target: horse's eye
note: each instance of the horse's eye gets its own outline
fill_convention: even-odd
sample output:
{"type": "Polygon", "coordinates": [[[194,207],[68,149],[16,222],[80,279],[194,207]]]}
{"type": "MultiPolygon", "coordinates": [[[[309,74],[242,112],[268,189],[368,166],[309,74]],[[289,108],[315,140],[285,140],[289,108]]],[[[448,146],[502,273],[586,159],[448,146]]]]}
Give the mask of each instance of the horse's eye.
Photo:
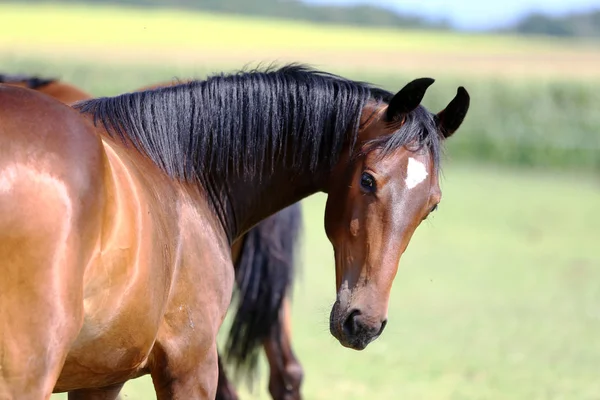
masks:
{"type": "Polygon", "coordinates": [[[376,190],[376,182],[374,178],[371,174],[364,172],[363,174],[362,172],[360,183],[361,187],[364,191],[372,193],[376,190]]]}

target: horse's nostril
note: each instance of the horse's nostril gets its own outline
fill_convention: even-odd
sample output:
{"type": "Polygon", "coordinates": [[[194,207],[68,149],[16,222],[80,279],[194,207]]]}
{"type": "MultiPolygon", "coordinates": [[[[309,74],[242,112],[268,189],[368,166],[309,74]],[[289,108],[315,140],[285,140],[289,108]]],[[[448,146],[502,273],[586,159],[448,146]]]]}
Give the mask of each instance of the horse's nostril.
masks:
{"type": "Polygon", "coordinates": [[[381,325],[380,329],[377,335],[377,336],[381,335],[385,328],[387,324],[387,319],[383,321],[381,325]]]}
{"type": "Polygon", "coordinates": [[[356,320],[356,316],[360,315],[360,311],[358,310],[354,310],[350,312],[343,324],[343,330],[346,336],[352,336],[356,335],[358,329],[356,320]]]}

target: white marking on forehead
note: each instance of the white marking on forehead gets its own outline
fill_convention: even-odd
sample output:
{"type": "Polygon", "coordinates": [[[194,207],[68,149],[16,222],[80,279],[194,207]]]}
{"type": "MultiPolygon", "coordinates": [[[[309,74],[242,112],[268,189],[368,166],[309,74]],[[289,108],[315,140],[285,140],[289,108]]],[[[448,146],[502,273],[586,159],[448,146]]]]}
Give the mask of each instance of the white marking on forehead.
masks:
{"type": "Polygon", "coordinates": [[[408,189],[412,189],[425,180],[428,174],[425,165],[411,157],[408,160],[407,168],[407,172],[405,181],[408,189]]]}

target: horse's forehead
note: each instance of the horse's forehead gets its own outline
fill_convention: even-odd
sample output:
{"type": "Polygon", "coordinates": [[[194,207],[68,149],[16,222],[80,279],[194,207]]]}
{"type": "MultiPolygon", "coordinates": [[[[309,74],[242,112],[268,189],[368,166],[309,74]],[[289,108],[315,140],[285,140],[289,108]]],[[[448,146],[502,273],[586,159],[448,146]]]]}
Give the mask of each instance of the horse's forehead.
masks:
{"type": "Polygon", "coordinates": [[[373,156],[380,160],[379,167],[391,173],[395,173],[400,172],[405,173],[409,171],[412,173],[415,171],[425,171],[429,174],[433,166],[431,154],[427,149],[423,148],[416,150],[411,150],[409,146],[401,146],[390,151],[382,157],[379,153],[373,156]]]}
{"type": "Polygon", "coordinates": [[[404,186],[406,190],[412,191],[422,189],[438,191],[438,181],[436,172],[432,157],[431,152],[424,148],[417,151],[410,150],[404,146],[390,152],[379,161],[377,169],[392,180],[404,186]]]}

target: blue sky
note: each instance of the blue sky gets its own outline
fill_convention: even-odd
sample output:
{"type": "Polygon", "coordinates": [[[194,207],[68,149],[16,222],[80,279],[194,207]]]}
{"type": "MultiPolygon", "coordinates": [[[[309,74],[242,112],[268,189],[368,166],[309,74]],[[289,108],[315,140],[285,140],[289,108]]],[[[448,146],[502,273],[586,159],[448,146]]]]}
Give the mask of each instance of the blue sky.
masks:
{"type": "Polygon", "coordinates": [[[463,29],[481,29],[501,26],[513,22],[522,15],[530,11],[541,11],[553,15],[559,15],[566,12],[595,9],[600,9],[600,0],[380,0],[376,1],[362,0],[305,0],[306,2],[322,4],[350,4],[363,3],[384,6],[433,19],[447,18],[455,27],[463,29]]]}

